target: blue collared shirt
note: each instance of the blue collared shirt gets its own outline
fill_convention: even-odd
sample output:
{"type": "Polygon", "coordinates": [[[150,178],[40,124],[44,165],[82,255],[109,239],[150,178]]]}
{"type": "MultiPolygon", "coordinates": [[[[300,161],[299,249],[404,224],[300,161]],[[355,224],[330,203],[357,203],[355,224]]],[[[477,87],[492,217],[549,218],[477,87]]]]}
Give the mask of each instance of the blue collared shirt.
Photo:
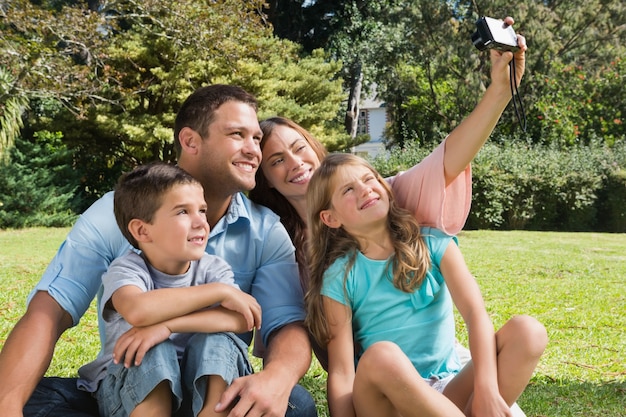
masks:
{"type": "MultiPolygon", "coordinates": [[[[254,296],[262,308],[262,322],[261,335],[266,346],[270,334],[286,324],[304,320],[305,314],[302,291],[299,280],[293,245],[278,216],[268,209],[252,202],[240,192],[233,196],[227,213],[211,230],[206,252],[223,257],[231,266],[236,282],[242,290],[254,296]]],[[[29,296],[29,302],[37,291],[46,291],[72,316],[73,324],[77,325],[96,294],[99,305],[102,292],[102,275],[114,259],[125,254],[131,247],[117,226],[113,211],[113,192],[108,192],[80,216],[44,273],[41,279],[29,296]]],[[[247,344],[251,343],[252,333],[240,335],[247,344]]],[[[103,325],[99,323],[101,343],[103,325]]]]}

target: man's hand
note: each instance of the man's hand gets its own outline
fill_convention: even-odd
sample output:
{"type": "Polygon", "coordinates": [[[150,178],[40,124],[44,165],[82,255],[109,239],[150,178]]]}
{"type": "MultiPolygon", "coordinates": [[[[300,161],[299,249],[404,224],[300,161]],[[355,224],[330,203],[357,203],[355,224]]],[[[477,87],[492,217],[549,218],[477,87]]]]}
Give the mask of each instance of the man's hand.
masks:
{"type": "Polygon", "coordinates": [[[289,324],[275,331],[270,338],[264,360],[264,369],[257,373],[236,379],[222,395],[219,402],[215,408],[216,413],[230,410],[228,417],[256,417],[260,416],[279,417],[284,417],[292,389],[309,368],[311,360],[311,349],[308,334],[301,322],[289,324]]]}
{"type": "Polygon", "coordinates": [[[145,355],[151,348],[168,339],[172,332],[166,325],[160,323],[154,325],[143,327],[133,327],[121,336],[116,343],[113,354],[113,361],[117,364],[123,361],[125,367],[138,366],[140,365],[145,355]]]}
{"type": "Polygon", "coordinates": [[[266,371],[261,371],[254,374],[236,379],[223,394],[215,408],[216,413],[223,412],[233,407],[227,417],[237,417],[241,416],[252,417],[260,416],[275,417],[284,417],[286,412],[292,387],[286,385],[281,381],[279,377],[271,375],[266,371]]]}

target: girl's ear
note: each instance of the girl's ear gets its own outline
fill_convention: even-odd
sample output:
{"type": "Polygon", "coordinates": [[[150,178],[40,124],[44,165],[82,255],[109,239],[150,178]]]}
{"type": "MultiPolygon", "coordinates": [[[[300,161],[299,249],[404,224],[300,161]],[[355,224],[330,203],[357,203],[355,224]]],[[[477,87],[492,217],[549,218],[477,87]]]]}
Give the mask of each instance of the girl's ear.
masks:
{"type": "Polygon", "coordinates": [[[145,243],[151,241],[149,230],[146,223],[139,219],[132,219],[128,225],[128,230],[137,241],[137,242],[141,242],[145,243]]]}
{"type": "Polygon", "coordinates": [[[189,127],[185,127],[180,130],[178,138],[181,144],[182,152],[186,152],[194,154],[198,152],[198,143],[201,139],[198,133],[189,127]]]}
{"type": "Polygon", "coordinates": [[[328,210],[322,210],[319,215],[322,222],[326,225],[331,228],[337,228],[341,227],[341,223],[334,215],[332,211],[333,210],[326,209],[328,210]]]}

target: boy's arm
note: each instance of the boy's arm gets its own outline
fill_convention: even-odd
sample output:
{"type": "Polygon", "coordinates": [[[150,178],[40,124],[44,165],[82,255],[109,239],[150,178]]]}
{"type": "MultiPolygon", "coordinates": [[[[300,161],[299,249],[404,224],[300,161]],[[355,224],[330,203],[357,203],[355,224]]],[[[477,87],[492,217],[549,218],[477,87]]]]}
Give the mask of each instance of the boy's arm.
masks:
{"type": "Polygon", "coordinates": [[[214,282],[195,286],[179,288],[163,288],[147,291],[132,285],[123,286],[116,290],[111,297],[114,308],[131,326],[142,327],[152,325],[176,318],[181,317],[216,304],[220,304],[226,308],[238,312],[246,320],[248,329],[255,326],[260,328],[261,310],[259,305],[253,297],[228,284],[214,282]]]}
{"type": "Polygon", "coordinates": [[[40,380],[44,375],[51,361],[55,345],[62,333],[72,325],[72,317],[46,292],[39,291],[32,299],[25,314],[18,322],[7,339],[0,355],[0,407],[3,416],[22,416],[22,410],[40,380]]]}
{"type": "MultiPolygon", "coordinates": [[[[491,82],[482,98],[475,108],[465,120],[451,132],[446,140],[446,146],[444,159],[445,177],[448,184],[461,174],[473,159],[489,137],[503,112],[512,97],[511,93],[509,64],[514,56],[516,81],[515,85],[519,86],[525,70],[525,53],[527,48],[525,38],[518,34],[518,44],[521,48],[515,53],[490,50],[491,67],[491,82]]],[[[512,17],[506,17],[505,22],[511,26],[514,22],[512,17]]]]}
{"type": "Polygon", "coordinates": [[[229,332],[242,333],[250,330],[246,321],[241,314],[222,307],[216,307],[195,312],[146,327],[134,327],[122,335],[117,341],[114,349],[113,356],[116,363],[123,361],[126,368],[132,365],[139,366],[148,350],[167,339],[173,333],[208,333],[229,332]]]}
{"type": "Polygon", "coordinates": [[[473,415],[504,415],[510,412],[509,407],[501,396],[499,391],[497,375],[497,357],[495,331],[489,317],[478,285],[468,269],[459,248],[455,243],[451,242],[441,260],[441,270],[456,307],[466,323],[474,371],[474,385],[472,407],[473,415]]]}

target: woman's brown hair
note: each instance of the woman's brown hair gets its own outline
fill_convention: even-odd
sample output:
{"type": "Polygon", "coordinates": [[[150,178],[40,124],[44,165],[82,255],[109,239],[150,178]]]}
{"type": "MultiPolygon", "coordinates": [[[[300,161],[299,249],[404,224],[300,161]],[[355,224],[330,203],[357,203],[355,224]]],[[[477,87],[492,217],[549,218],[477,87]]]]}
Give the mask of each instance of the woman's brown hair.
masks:
{"type": "MultiPolygon", "coordinates": [[[[278,215],[290,236],[295,248],[296,260],[299,266],[300,279],[302,287],[305,293],[308,287],[308,278],[305,246],[307,237],[306,224],[286,198],[274,188],[270,186],[263,172],[260,168],[256,174],[256,187],[248,193],[250,199],[269,208],[278,215]]],[[[293,129],[299,133],[313,150],[321,162],[327,153],[322,143],[312,136],[308,131],[289,119],[282,117],[272,117],[260,122],[263,135],[260,145],[262,150],[277,126],[285,126],[293,129]]]]}

